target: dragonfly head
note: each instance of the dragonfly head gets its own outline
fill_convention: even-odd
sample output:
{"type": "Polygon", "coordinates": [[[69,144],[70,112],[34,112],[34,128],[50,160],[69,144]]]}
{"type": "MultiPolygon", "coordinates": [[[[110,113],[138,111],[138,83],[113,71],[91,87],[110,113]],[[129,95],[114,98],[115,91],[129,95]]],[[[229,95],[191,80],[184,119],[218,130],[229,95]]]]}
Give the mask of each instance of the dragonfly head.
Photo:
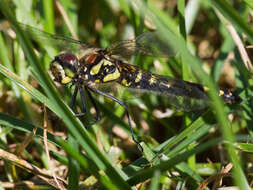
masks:
{"type": "Polygon", "coordinates": [[[77,71],[78,62],[78,58],[74,55],[70,53],[64,53],[55,57],[55,58],[50,64],[50,69],[54,77],[54,80],[62,84],[66,84],[72,81],[77,71]]]}

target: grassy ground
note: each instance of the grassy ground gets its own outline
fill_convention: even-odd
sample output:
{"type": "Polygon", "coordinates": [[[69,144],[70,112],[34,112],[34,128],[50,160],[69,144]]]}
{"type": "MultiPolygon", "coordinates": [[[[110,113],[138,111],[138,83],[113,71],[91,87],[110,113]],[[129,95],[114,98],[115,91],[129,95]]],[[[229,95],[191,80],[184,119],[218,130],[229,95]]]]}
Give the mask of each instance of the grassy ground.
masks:
{"type": "MultiPolygon", "coordinates": [[[[252,48],[246,48],[248,53],[243,54],[246,46],[253,43],[252,23],[253,19],[253,6],[250,0],[227,1],[221,0],[204,1],[190,0],[186,5],[184,0],[155,1],[132,1],[128,0],[86,1],[51,0],[43,1],[10,1],[0,0],[0,64],[0,127],[1,131],[0,150],[0,185],[5,189],[20,185],[20,188],[41,189],[60,188],[81,189],[131,189],[210,189],[222,186],[237,186],[241,189],[246,189],[252,186],[252,125],[252,76],[253,68],[247,55],[252,54],[252,48]],[[67,105],[71,101],[72,89],[54,84],[48,73],[50,62],[60,50],[50,46],[47,40],[32,43],[29,35],[21,30],[16,20],[48,32],[71,37],[99,47],[106,47],[115,41],[132,38],[148,30],[156,30],[162,40],[176,52],[175,56],[167,58],[136,56],[131,59],[131,63],[155,73],[197,82],[209,87],[211,103],[209,110],[189,112],[175,111],[164,98],[146,94],[140,98],[133,98],[131,93],[124,94],[134,127],[134,133],[141,143],[144,151],[140,152],[132,140],[124,109],[114,102],[99,96],[94,96],[102,115],[102,120],[87,130],[83,127],[91,122],[94,114],[94,109],[88,102],[89,114],[79,119],[75,117],[67,105]],[[217,94],[217,86],[235,90],[244,101],[239,105],[229,106],[223,104],[217,94]]],[[[69,48],[67,44],[63,48],[69,48]]]]}

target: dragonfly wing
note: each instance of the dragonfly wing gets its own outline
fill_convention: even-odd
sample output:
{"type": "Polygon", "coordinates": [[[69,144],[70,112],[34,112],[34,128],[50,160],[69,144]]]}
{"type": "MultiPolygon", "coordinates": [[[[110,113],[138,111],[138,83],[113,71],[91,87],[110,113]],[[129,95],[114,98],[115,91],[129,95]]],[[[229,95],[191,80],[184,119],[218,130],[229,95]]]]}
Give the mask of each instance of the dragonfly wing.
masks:
{"type": "Polygon", "coordinates": [[[157,82],[154,89],[159,93],[159,92],[165,97],[167,97],[168,103],[176,107],[181,110],[188,111],[199,110],[203,109],[209,105],[209,98],[205,92],[203,86],[199,84],[185,81],[178,79],[167,77],[162,76],[153,74],[151,78],[157,78],[157,82]]]}
{"type": "Polygon", "coordinates": [[[188,89],[182,88],[181,86],[175,87],[174,86],[175,93],[167,93],[151,90],[140,89],[134,88],[126,88],[116,83],[112,83],[108,82],[110,83],[100,84],[94,84],[92,87],[116,97],[126,103],[129,102],[134,101],[132,100],[142,99],[143,95],[148,95],[148,97],[155,96],[158,100],[159,103],[161,99],[165,100],[162,102],[164,102],[175,107],[177,110],[189,112],[192,111],[201,110],[209,106],[209,99],[205,93],[196,87],[192,87],[188,86],[188,89]]]}
{"type": "Polygon", "coordinates": [[[48,45],[53,47],[57,49],[57,50],[71,52],[69,53],[74,53],[82,51],[89,48],[93,48],[93,46],[84,43],[78,40],[75,40],[71,38],[60,36],[48,33],[33,27],[25,24],[19,23],[19,25],[21,28],[21,29],[25,31],[30,38],[44,45],[48,45]]]}
{"type": "Polygon", "coordinates": [[[199,99],[187,97],[180,96],[168,95],[167,94],[166,99],[171,105],[176,107],[178,110],[183,111],[189,112],[191,111],[202,110],[208,106],[209,104],[209,100],[205,98],[203,99],[199,99]]]}
{"type": "Polygon", "coordinates": [[[108,51],[110,55],[114,55],[122,57],[127,60],[129,60],[130,59],[132,55],[137,54],[159,57],[168,57],[174,55],[175,55],[175,53],[170,45],[160,38],[157,32],[144,32],[144,33],[140,35],[136,38],[131,40],[126,40],[113,43],[110,47],[107,48],[108,51]]]}
{"type": "Polygon", "coordinates": [[[207,107],[208,107],[209,103],[209,100],[205,93],[204,95],[203,92],[199,92],[201,95],[202,93],[201,98],[196,98],[188,96],[182,95],[184,94],[178,95],[177,95],[170,93],[160,93],[156,91],[152,91],[132,89],[129,88],[129,90],[133,92],[135,98],[143,95],[146,94],[150,96],[156,96],[158,99],[158,101],[164,100],[162,102],[172,106],[176,108],[177,110],[182,111],[188,112],[193,111],[202,110],[207,107]]]}

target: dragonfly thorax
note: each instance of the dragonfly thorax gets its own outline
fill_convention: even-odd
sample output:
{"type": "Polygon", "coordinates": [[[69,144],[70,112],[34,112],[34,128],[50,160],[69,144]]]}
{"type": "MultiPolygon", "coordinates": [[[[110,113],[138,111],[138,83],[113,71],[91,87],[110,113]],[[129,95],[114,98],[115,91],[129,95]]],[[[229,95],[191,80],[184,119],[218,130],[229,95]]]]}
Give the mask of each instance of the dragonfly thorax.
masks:
{"type": "Polygon", "coordinates": [[[55,57],[55,59],[51,62],[50,67],[50,69],[54,77],[54,80],[62,84],[66,84],[70,82],[71,82],[77,71],[78,64],[78,60],[76,56],[74,54],[68,53],[64,53],[55,57]]]}
{"type": "Polygon", "coordinates": [[[120,72],[118,68],[116,63],[113,62],[106,59],[103,55],[94,54],[90,56],[84,61],[81,58],[80,63],[82,66],[82,71],[78,72],[83,74],[81,78],[87,83],[89,82],[98,83],[105,83],[117,80],[120,76],[120,72]]]}

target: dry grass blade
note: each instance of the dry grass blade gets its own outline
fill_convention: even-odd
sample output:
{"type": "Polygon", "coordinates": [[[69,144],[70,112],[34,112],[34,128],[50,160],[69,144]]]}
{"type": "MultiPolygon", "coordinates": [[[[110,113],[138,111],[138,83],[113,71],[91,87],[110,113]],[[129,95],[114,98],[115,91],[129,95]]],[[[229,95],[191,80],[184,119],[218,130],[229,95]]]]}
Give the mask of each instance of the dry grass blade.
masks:
{"type": "Polygon", "coordinates": [[[235,29],[231,23],[227,22],[227,25],[226,26],[232,37],[237,47],[242,59],[245,66],[252,74],[253,72],[253,66],[251,61],[243,44],[238,34],[235,29]]]}
{"type": "Polygon", "coordinates": [[[232,38],[237,47],[242,59],[245,66],[252,74],[253,72],[253,66],[249,57],[242,41],[240,38],[240,37],[231,23],[224,17],[223,16],[216,8],[215,10],[219,18],[225,23],[228,30],[231,35],[232,38]]]}
{"type": "Polygon", "coordinates": [[[16,150],[17,155],[19,156],[30,143],[33,139],[34,135],[35,136],[37,130],[37,126],[36,128],[34,128],[32,132],[27,136],[23,142],[19,145],[18,146],[16,150]]]}
{"type": "Polygon", "coordinates": [[[24,187],[31,189],[34,189],[34,187],[36,184],[35,182],[31,181],[24,181],[20,182],[0,182],[0,186],[7,189],[23,188],[24,187]]]}
{"type": "Polygon", "coordinates": [[[228,176],[232,175],[229,173],[228,172],[232,169],[232,165],[231,163],[229,164],[224,168],[222,168],[221,172],[217,174],[211,176],[202,182],[200,186],[196,189],[199,190],[203,190],[206,186],[207,188],[207,185],[214,181],[215,181],[215,184],[214,184],[212,189],[216,189],[223,184],[220,183],[222,182],[222,178],[228,176]]]}
{"type": "MultiPolygon", "coordinates": [[[[0,158],[11,162],[15,165],[22,168],[31,173],[32,173],[41,179],[45,181],[56,188],[58,188],[54,181],[55,181],[52,176],[48,171],[42,170],[36,166],[31,164],[28,162],[24,160],[19,158],[15,155],[11,153],[7,152],[2,149],[0,149],[0,158]]],[[[62,189],[66,189],[65,187],[67,183],[66,181],[58,177],[57,176],[57,180],[62,188],[62,189]]]]}
{"type": "Polygon", "coordinates": [[[56,184],[59,189],[63,190],[63,189],[58,180],[57,179],[56,175],[53,169],[54,169],[53,165],[50,158],[47,142],[47,134],[48,124],[48,120],[47,116],[46,107],[44,103],[43,105],[44,116],[44,120],[43,129],[44,127],[43,133],[44,131],[43,136],[43,140],[45,148],[47,159],[49,163],[50,172],[52,175],[56,184]]]}
{"type": "Polygon", "coordinates": [[[55,2],[58,9],[63,17],[64,20],[72,36],[75,40],[78,40],[78,37],[75,33],[73,29],[73,27],[69,19],[67,14],[61,4],[58,0],[55,1],[55,2]]]}

